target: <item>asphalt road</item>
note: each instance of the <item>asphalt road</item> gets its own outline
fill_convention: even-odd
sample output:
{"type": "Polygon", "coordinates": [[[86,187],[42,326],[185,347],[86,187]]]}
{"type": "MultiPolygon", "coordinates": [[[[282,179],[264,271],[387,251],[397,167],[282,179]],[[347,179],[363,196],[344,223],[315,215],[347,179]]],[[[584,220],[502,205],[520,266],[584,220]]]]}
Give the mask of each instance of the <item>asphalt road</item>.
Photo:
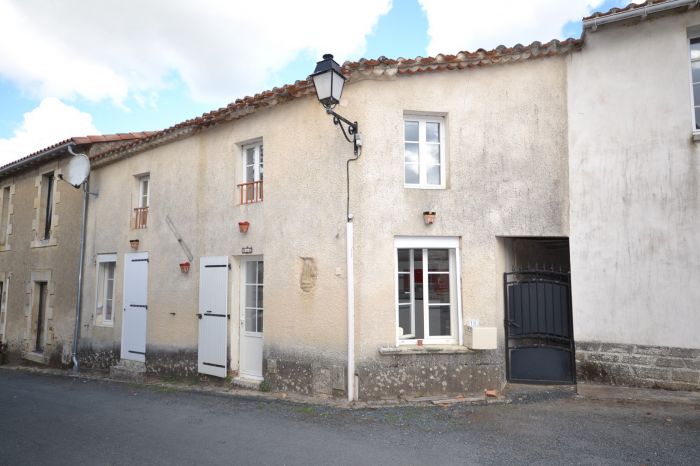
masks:
{"type": "Polygon", "coordinates": [[[175,391],[169,389],[0,370],[0,465],[182,464],[396,464],[405,465],[480,464],[649,464],[700,464],[700,407],[641,403],[597,402],[573,398],[486,406],[412,407],[352,410],[228,396],[175,391]]]}

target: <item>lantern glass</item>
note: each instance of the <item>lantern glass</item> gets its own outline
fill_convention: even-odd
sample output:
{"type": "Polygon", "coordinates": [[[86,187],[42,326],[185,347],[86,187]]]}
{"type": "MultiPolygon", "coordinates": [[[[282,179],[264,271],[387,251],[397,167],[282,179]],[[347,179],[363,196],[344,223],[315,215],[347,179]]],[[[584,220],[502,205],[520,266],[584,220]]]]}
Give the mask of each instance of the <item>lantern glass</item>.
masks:
{"type": "Polygon", "coordinates": [[[325,54],[322,61],[318,62],[314,73],[311,75],[317,95],[318,100],[326,107],[330,107],[339,103],[341,98],[344,84],[346,78],[340,72],[340,67],[333,59],[332,54],[325,54]]]}

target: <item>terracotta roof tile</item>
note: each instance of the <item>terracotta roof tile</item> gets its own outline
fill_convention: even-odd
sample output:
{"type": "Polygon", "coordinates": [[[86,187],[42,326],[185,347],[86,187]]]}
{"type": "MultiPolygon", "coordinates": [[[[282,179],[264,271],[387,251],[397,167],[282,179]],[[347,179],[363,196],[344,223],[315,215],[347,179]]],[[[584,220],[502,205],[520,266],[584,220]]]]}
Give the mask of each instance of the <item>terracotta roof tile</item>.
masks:
{"type": "MultiPolygon", "coordinates": [[[[570,38],[563,41],[555,40],[546,43],[534,42],[526,46],[518,44],[512,47],[500,46],[492,50],[479,49],[473,52],[462,51],[455,55],[440,54],[434,57],[424,57],[391,59],[384,57],[373,59],[364,59],[354,62],[345,62],[342,66],[344,73],[350,77],[349,82],[371,78],[391,77],[395,75],[410,75],[418,73],[456,70],[517,62],[532,59],[567,54],[582,47],[583,40],[570,38]]],[[[238,99],[224,107],[209,112],[116,148],[91,156],[91,160],[95,161],[109,158],[132,150],[145,149],[159,143],[189,134],[224,121],[231,121],[243,117],[260,109],[270,107],[314,93],[312,82],[307,79],[238,99]]]]}
{"type": "Polygon", "coordinates": [[[73,137],[59,142],[23,157],[0,167],[0,177],[10,171],[13,172],[20,169],[28,163],[53,150],[72,143],[78,145],[82,145],[103,142],[110,142],[135,140],[155,134],[157,132],[136,132],[132,133],[123,133],[103,135],[92,135],[81,137],[73,137]]]}

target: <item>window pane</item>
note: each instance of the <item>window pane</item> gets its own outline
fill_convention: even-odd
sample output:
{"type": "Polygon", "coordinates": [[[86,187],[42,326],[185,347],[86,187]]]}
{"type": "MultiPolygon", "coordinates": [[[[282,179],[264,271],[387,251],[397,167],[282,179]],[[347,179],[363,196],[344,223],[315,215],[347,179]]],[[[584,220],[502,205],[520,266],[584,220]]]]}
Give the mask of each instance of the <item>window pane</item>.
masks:
{"type": "Polygon", "coordinates": [[[246,166],[246,175],[245,182],[251,182],[255,181],[254,178],[254,166],[252,165],[248,166],[246,166]]]}
{"type": "Polygon", "coordinates": [[[417,121],[405,121],[405,141],[419,141],[418,134],[418,127],[419,125],[417,121]]]}
{"type": "Polygon", "coordinates": [[[699,59],[700,57],[700,38],[690,40],[691,59],[699,59]]]}
{"type": "Polygon", "coordinates": [[[429,249],[428,252],[428,260],[429,266],[428,270],[432,272],[435,271],[441,271],[445,272],[449,271],[449,249],[429,249]]]}
{"type": "Polygon", "coordinates": [[[429,300],[430,304],[444,303],[448,304],[450,303],[449,274],[430,274],[428,278],[429,294],[429,300]]]}
{"type": "Polygon", "coordinates": [[[99,263],[98,273],[97,292],[96,315],[101,315],[103,311],[104,301],[104,293],[105,267],[105,263],[99,263]]]}
{"type": "Polygon", "coordinates": [[[700,82],[700,61],[695,62],[691,63],[692,75],[692,81],[695,83],[700,82]]]}
{"type": "Polygon", "coordinates": [[[427,184],[432,185],[441,185],[440,166],[429,166],[427,170],[427,184]]]}
{"type": "Polygon", "coordinates": [[[263,273],[264,269],[263,262],[258,260],[257,265],[257,282],[258,284],[262,284],[264,283],[263,278],[263,273]]]}
{"type": "Polygon", "coordinates": [[[260,308],[257,312],[257,331],[259,332],[263,332],[263,310],[261,309],[260,308]]]}
{"type": "Polygon", "coordinates": [[[246,284],[254,284],[258,282],[256,282],[257,272],[257,262],[251,262],[253,261],[249,262],[246,262],[246,284]]]}
{"type": "Polygon", "coordinates": [[[256,332],[256,315],[257,313],[255,309],[246,308],[245,313],[245,330],[251,332],[256,332]]]}
{"type": "Polygon", "coordinates": [[[402,335],[406,335],[411,333],[411,312],[410,305],[399,305],[399,326],[402,330],[402,335]]]}
{"type": "Polygon", "coordinates": [[[245,302],[246,307],[257,307],[257,285],[246,285],[245,294],[246,292],[246,304],[245,302]]]}
{"type": "Polygon", "coordinates": [[[410,290],[410,274],[404,273],[400,273],[398,277],[398,297],[399,303],[410,303],[411,299],[410,290]]]}
{"type": "Polygon", "coordinates": [[[440,124],[435,122],[426,122],[426,142],[440,142],[439,133],[440,129],[440,124]]]}
{"type": "Polygon", "coordinates": [[[405,184],[418,184],[420,179],[419,176],[419,168],[418,164],[405,164],[405,184]]]}
{"type": "Polygon", "coordinates": [[[254,165],[255,161],[255,150],[254,146],[246,149],[246,165],[254,165]]]}
{"type": "Polygon", "coordinates": [[[440,144],[427,144],[428,156],[427,164],[432,165],[440,165],[441,161],[440,160],[440,144]]]}
{"type": "Polygon", "coordinates": [[[696,106],[700,106],[700,84],[695,84],[693,85],[694,105],[696,106]]]}
{"type": "Polygon", "coordinates": [[[419,143],[405,143],[405,163],[419,163],[419,143]]]}
{"type": "Polygon", "coordinates": [[[429,336],[450,336],[451,334],[450,322],[451,306],[429,306],[429,336]]]}
{"type": "Polygon", "coordinates": [[[259,308],[263,308],[263,287],[262,285],[258,285],[257,288],[257,307],[259,308]]]}
{"type": "Polygon", "coordinates": [[[400,249],[397,251],[398,261],[398,272],[410,272],[410,249],[400,249]]]}
{"type": "Polygon", "coordinates": [[[695,123],[696,121],[695,128],[696,130],[700,130],[700,108],[695,108],[695,123]]]}

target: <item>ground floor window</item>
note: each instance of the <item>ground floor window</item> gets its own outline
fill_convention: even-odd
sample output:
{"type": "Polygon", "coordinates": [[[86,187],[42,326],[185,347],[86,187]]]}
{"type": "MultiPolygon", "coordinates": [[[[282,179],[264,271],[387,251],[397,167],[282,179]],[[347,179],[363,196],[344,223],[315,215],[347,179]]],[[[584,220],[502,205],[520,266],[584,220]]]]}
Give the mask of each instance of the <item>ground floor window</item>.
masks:
{"type": "Polygon", "coordinates": [[[112,325],[114,312],[115,271],[116,267],[116,255],[112,254],[103,254],[97,256],[97,286],[95,316],[96,324],[101,325],[112,325]]]}
{"type": "Polygon", "coordinates": [[[45,344],[45,324],[48,296],[48,282],[35,282],[35,293],[36,291],[35,301],[36,329],[34,347],[34,351],[38,353],[43,353],[45,344]]]}
{"type": "Polygon", "coordinates": [[[419,341],[427,343],[455,344],[458,340],[458,322],[459,318],[457,264],[458,238],[427,238],[405,237],[395,240],[397,271],[396,300],[399,343],[410,343],[415,344],[419,341]]]}

